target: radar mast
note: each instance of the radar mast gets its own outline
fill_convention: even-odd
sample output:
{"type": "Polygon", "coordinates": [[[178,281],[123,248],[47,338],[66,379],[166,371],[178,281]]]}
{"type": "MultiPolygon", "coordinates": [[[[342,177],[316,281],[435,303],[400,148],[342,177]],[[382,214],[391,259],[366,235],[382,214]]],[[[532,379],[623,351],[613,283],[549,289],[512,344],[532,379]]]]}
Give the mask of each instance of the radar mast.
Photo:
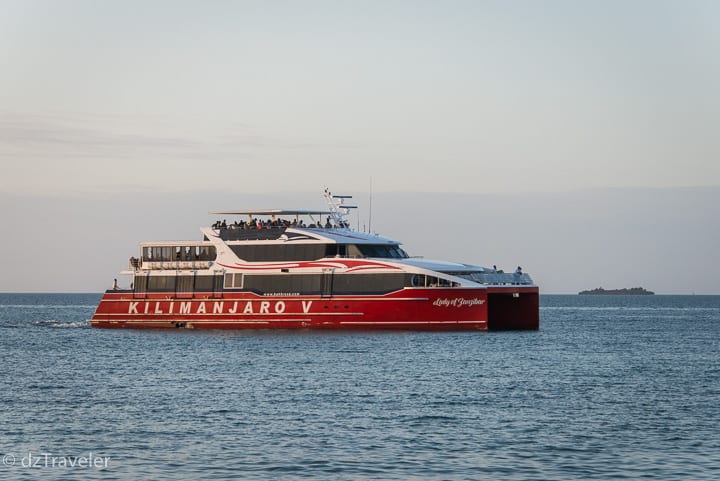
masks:
{"type": "Polygon", "coordinates": [[[349,223],[346,219],[351,209],[356,209],[358,206],[345,204],[346,199],[352,199],[352,196],[348,195],[333,195],[327,187],[324,191],[323,195],[328,205],[330,213],[330,216],[336,226],[344,228],[349,228],[349,223]]]}

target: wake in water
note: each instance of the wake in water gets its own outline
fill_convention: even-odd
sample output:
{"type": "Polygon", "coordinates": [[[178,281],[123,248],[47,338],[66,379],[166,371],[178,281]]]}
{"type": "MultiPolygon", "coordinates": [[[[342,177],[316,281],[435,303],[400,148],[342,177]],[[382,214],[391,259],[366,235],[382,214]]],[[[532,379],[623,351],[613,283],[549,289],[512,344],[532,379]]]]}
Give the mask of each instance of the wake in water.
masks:
{"type": "Polygon", "coordinates": [[[89,320],[97,304],[93,302],[99,297],[97,295],[81,294],[21,294],[0,294],[0,328],[20,329],[55,328],[65,329],[70,328],[90,328],[89,320]]]}
{"type": "Polygon", "coordinates": [[[35,321],[31,324],[35,326],[58,328],[89,328],[90,324],[88,320],[76,321],[71,321],[65,322],[54,320],[44,320],[40,321],[35,321]]]}

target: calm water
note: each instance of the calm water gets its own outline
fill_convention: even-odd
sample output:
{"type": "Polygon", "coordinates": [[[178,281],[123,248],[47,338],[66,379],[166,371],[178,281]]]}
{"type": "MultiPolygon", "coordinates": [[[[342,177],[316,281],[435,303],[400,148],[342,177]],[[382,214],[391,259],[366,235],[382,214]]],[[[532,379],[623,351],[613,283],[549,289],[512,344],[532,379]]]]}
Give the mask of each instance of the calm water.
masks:
{"type": "Polygon", "coordinates": [[[594,479],[720,480],[720,296],[591,297],[543,295],[540,332],[468,333],[385,333],[122,331],[92,329],[86,324],[100,295],[1,295],[0,300],[0,451],[0,479],[260,479],[425,479],[577,480],[594,479]]]}

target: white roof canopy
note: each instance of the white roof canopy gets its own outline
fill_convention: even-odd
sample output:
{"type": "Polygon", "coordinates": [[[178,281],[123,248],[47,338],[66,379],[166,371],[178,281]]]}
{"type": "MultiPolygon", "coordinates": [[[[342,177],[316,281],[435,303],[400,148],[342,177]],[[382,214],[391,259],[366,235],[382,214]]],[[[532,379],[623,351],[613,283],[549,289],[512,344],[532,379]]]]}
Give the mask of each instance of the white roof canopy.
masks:
{"type": "Polygon", "coordinates": [[[208,213],[215,215],[272,215],[274,216],[285,215],[289,216],[294,215],[328,215],[332,213],[330,211],[312,210],[284,209],[261,209],[257,210],[248,210],[226,211],[213,211],[208,213]]]}

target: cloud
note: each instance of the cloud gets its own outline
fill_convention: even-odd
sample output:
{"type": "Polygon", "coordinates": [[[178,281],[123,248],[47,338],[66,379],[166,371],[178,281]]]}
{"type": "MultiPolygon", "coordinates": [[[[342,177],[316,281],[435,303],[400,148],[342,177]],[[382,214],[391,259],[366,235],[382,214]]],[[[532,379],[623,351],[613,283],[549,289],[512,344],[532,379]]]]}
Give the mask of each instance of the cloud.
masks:
{"type": "Polygon", "coordinates": [[[234,150],[258,145],[258,137],[248,126],[241,130],[235,127],[232,135],[225,135],[219,140],[210,136],[204,136],[184,131],[167,121],[159,123],[138,122],[131,117],[123,116],[24,114],[5,114],[0,117],[0,141],[7,148],[17,151],[94,155],[111,153],[115,156],[131,156],[140,152],[151,155],[176,155],[180,152],[206,153],[210,145],[221,145],[234,150]]]}
{"type": "MultiPolygon", "coordinates": [[[[6,149],[16,152],[45,152],[93,155],[110,153],[121,156],[144,155],[160,155],[196,157],[200,155],[218,158],[241,154],[250,149],[303,149],[316,148],[325,144],[288,138],[284,139],[260,134],[257,128],[250,125],[235,122],[201,126],[158,116],[153,117],[143,116],[85,114],[20,114],[7,112],[0,115],[0,141],[6,149]]],[[[340,142],[333,145],[350,148],[358,146],[357,142],[340,142]]]]}

